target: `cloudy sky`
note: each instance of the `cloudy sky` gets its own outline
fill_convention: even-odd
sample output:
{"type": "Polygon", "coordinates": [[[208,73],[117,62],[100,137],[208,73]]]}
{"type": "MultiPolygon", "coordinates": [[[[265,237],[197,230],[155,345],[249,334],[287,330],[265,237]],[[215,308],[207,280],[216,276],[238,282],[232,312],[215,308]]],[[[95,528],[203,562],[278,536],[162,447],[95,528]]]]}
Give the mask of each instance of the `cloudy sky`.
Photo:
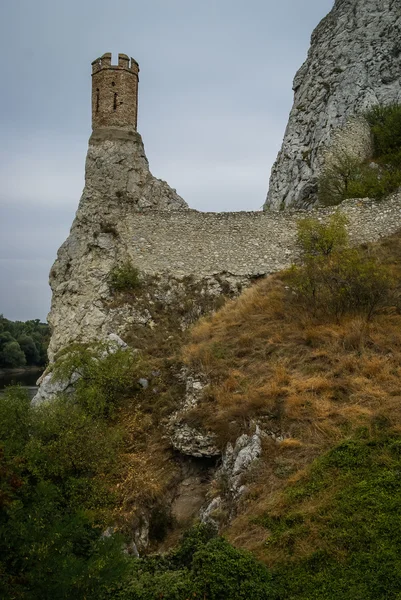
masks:
{"type": "Polygon", "coordinates": [[[2,81],[0,99],[0,129],[2,133],[0,152],[0,311],[9,319],[45,318],[50,306],[48,273],[58,248],[68,234],[84,183],[84,163],[90,129],[90,62],[106,51],[126,53],[136,58],[141,67],[139,125],[153,174],[168,181],[193,208],[204,211],[259,210],[265,199],[271,167],[281,143],[292,101],[291,85],[294,74],[305,59],[312,30],[333,5],[332,0],[102,0],[0,0],[0,47],[2,59],[2,81]]]}

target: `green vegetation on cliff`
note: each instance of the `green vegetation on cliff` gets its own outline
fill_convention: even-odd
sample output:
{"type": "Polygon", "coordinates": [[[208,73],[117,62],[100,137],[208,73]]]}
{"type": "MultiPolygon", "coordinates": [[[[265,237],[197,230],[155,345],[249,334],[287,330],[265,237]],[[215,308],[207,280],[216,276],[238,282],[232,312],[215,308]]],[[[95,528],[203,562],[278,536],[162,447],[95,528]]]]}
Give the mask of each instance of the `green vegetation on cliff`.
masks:
{"type": "Polygon", "coordinates": [[[369,198],[382,199],[398,189],[401,185],[401,105],[394,104],[387,106],[377,105],[362,115],[370,127],[373,144],[373,155],[366,160],[360,160],[352,154],[341,148],[337,149],[329,163],[324,170],[319,180],[319,202],[324,205],[335,205],[348,198],[369,198]]]}

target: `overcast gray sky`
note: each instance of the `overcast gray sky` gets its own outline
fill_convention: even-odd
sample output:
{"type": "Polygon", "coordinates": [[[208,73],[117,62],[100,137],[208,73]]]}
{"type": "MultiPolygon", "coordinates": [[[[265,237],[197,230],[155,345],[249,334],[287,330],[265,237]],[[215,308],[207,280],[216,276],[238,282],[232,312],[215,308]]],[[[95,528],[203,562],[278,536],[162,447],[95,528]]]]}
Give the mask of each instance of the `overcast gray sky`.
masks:
{"type": "Polygon", "coordinates": [[[9,319],[45,318],[50,306],[48,274],[58,248],[68,234],[84,183],[84,163],[90,129],[90,62],[107,51],[128,53],[141,63],[139,125],[153,174],[168,181],[192,207],[202,211],[259,210],[265,200],[271,168],[282,140],[292,102],[292,78],[305,59],[312,30],[333,5],[332,0],[38,0],[0,0],[0,48],[2,59],[0,106],[0,125],[2,136],[0,151],[0,311],[9,319]]]}

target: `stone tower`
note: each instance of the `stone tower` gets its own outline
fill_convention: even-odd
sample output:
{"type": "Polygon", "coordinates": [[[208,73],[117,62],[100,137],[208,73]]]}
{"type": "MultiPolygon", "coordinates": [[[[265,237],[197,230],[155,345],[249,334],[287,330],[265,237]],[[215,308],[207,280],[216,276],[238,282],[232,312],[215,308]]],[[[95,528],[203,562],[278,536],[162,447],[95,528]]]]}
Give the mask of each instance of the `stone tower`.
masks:
{"type": "Polygon", "coordinates": [[[124,54],[118,54],[118,65],[111,65],[112,56],[109,52],[92,62],[92,130],[108,127],[117,127],[137,131],[139,64],[133,59],[124,54]]]}

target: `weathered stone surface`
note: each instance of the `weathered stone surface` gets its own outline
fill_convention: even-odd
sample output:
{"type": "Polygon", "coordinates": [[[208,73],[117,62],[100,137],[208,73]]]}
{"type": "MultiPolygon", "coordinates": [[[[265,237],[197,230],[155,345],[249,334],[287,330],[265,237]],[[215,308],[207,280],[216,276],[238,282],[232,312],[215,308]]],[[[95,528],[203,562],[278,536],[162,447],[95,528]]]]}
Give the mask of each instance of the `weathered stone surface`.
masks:
{"type": "MultiPolygon", "coordinates": [[[[134,132],[109,128],[94,131],[91,137],[86,163],[85,187],[69,237],[59,250],[57,259],[51,270],[50,279],[53,295],[49,321],[53,332],[49,353],[50,359],[54,358],[54,352],[74,341],[87,341],[91,339],[104,339],[109,333],[117,333],[116,329],[108,326],[104,304],[110,297],[108,274],[113,267],[128,258],[126,249],[132,234],[126,230],[127,214],[137,214],[145,206],[166,211],[188,208],[186,204],[165,182],[155,179],[151,174],[140,135],[134,132]]],[[[131,322],[147,323],[151,317],[147,310],[137,315],[133,309],[130,315],[124,314],[131,322]]]]}
{"type": "MultiPolygon", "coordinates": [[[[294,102],[282,147],[272,171],[269,190],[265,208],[275,210],[291,207],[308,207],[315,203],[317,179],[322,167],[326,150],[331,146],[334,132],[345,125],[351,117],[378,103],[387,104],[401,101],[401,6],[399,0],[336,0],[333,9],[321,22],[312,34],[311,45],[307,59],[295,76],[293,87],[295,93],[294,102]]],[[[360,143],[360,137],[349,132],[347,144],[348,148],[360,143]]]]}
{"type": "Polygon", "coordinates": [[[185,369],[181,372],[181,378],[185,380],[186,390],[182,405],[179,410],[171,416],[167,429],[170,441],[173,447],[184,455],[200,458],[210,458],[218,456],[222,453],[216,444],[216,437],[213,433],[202,430],[187,423],[188,414],[198,405],[201,399],[207,383],[204,378],[196,377],[187,373],[185,369]]]}
{"type": "Polygon", "coordinates": [[[73,392],[74,386],[80,377],[77,373],[73,373],[71,377],[67,380],[60,381],[60,380],[55,381],[51,373],[46,374],[40,382],[39,388],[32,400],[32,405],[38,405],[46,401],[51,400],[60,394],[68,394],[73,392]]]}
{"type": "Polygon", "coordinates": [[[171,514],[176,524],[181,527],[189,525],[199,514],[200,509],[204,503],[207,489],[207,484],[201,475],[192,475],[182,480],[178,486],[171,507],[171,514]]]}
{"type": "Polygon", "coordinates": [[[265,435],[257,424],[253,434],[243,434],[237,439],[234,445],[228,443],[222,456],[222,462],[220,467],[215,474],[215,479],[224,482],[222,493],[211,500],[200,512],[200,517],[202,522],[211,522],[217,524],[216,514],[223,510],[230,516],[238,500],[245,490],[243,483],[243,478],[262,454],[262,437],[265,435]]]}
{"type": "MultiPolygon", "coordinates": [[[[202,213],[192,210],[145,210],[139,213],[132,202],[98,193],[96,203],[91,193],[86,190],[69,237],[60,249],[50,275],[50,281],[53,293],[51,311],[49,317],[52,333],[49,355],[51,360],[56,352],[70,343],[104,339],[112,332],[123,338],[127,327],[136,324],[148,327],[155,327],[152,306],[159,302],[181,311],[183,328],[204,314],[202,307],[208,297],[218,297],[221,293],[237,294],[255,278],[278,271],[289,266],[296,257],[296,223],[306,214],[303,210],[279,212],[202,213]],[[133,304],[113,305],[108,279],[112,267],[128,260],[140,269],[146,285],[153,277],[151,291],[133,304]],[[190,279],[192,283],[192,306],[185,308],[190,279]]],[[[352,242],[357,244],[376,240],[399,230],[401,226],[401,194],[397,194],[379,203],[367,199],[346,201],[340,207],[349,220],[348,228],[352,242]]],[[[337,208],[325,208],[306,213],[320,219],[326,219],[337,208]]]]}
{"type": "Polygon", "coordinates": [[[262,451],[261,438],[261,433],[260,429],[257,425],[255,432],[252,436],[244,434],[237,439],[235,445],[228,444],[225,452],[223,458],[222,468],[223,472],[227,474],[229,483],[230,491],[235,494],[240,493],[241,487],[241,477],[248,471],[250,467],[260,456],[262,451]]]}

